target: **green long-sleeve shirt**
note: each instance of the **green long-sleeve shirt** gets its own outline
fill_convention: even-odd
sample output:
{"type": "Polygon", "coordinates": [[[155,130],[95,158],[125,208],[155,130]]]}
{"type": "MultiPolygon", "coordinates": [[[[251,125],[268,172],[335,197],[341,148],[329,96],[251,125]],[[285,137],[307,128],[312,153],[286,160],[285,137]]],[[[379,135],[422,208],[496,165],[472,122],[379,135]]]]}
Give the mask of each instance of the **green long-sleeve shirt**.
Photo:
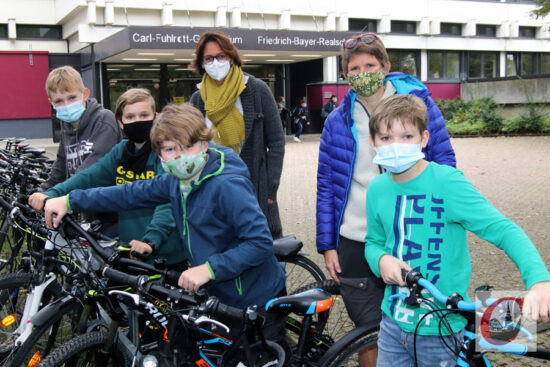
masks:
{"type": "MultiPolygon", "coordinates": [[[[118,213],[119,225],[119,237],[121,241],[128,242],[132,240],[150,241],[158,245],[158,251],[155,257],[167,259],[167,264],[175,264],[184,260],[180,242],[177,232],[170,205],[166,204],[153,208],[122,211],[118,213]]],[[[130,171],[126,172],[119,162],[127,140],[123,140],[95,164],[80,172],[63,182],[47,190],[44,194],[54,197],[64,196],[74,189],[85,189],[125,184],[140,180],[152,179],[157,175],[164,173],[159,157],[153,152],[149,155],[144,172],[138,175],[130,171]]]]}
{"type": "MultiPolygon", "coordinates": [[[[456,292],[468,299],[467,290],[470,280],[471,266],[466,237],[467,230],[492,243],[507,254],[519,268],[523,280],[527,288],[538,282],[550,280],[550,276],[535,247],[522,229],[505,217],[495,208],[466,180],[461,171],[431,162],[419,176],[406,183],[393,183],[389,172],[372,179],[367,192],[367,210],[368,232],[366,238],[365,256],[374,273],[380,277],[379,260],[385,253],[401,259],[420,272],[446,295],[456,292]]],[[[421,316],[428,311],[423,307],[405,305],[401,300],[388,301],[389,296],[407,290],[387,284],[381,310],[396,321],[403,331],[412,333],[421,316]]],[[[418,330],[420,335],[439,335],[439,321],[432,313],[418,330]]],[[[448,317],[454,333],[464,327],[466,320],[455,314],[448,317]]]]}

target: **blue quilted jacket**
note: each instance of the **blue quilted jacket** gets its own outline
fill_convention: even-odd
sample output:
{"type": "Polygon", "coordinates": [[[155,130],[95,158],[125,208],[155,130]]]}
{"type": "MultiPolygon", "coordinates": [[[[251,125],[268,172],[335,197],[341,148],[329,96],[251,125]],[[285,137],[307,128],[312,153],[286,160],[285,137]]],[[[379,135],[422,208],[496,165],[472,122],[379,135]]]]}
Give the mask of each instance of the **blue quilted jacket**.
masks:
{"type": "MultiPolygon", "coordinates": [[[[357,137],[355,125],[353,118],[353,108],[357,95],[351,88],[339,107],[330,114],[326,119],[320,143],[317,180],[316,242],[318,252],[323,253],[324,251],[337,248],[340,228],[344,210],[346,206],[354,168],[357,149],[357,137]]],[[[427,106],[428,118],[428,129],[430,136],[428,144],[423,150],[426,160],[455,167],[456,163],[454,151],[452,147],[443,116],[431,97],[427,87],[414,77],[403,73],[394,72],[386,75],[386,82],[391,81],[399,94],[412,94],[422,99],[427,106]]]]}

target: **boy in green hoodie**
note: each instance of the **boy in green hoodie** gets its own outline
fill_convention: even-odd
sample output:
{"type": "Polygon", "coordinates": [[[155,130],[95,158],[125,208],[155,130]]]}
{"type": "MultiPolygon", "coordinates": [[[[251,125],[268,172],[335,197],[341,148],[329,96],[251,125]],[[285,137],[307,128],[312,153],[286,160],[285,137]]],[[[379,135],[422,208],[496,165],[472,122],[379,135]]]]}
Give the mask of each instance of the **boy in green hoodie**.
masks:
{"type": "MultiPolygon", "coordinates": [[[[44,193],[35,193],[29,198],[29,203],[35,210],[42,211],[45,198],[63,196],[75,189],[84,189],[117,185],[152,179],[157,175],[164,172],[158,155],[151,150],[150,131],[156,116],[154,99],[147,89],[135,88],[127,91],[118,98],[115,111],[115,117],[128,139],[119,143],[96,164],[78,173],[67,180],[51,188],[44,193]]],[[[155,258],[161,258],[166,259],[169,266],[180,268],[185,267],[182,263],[185,259],[179,245],[179,241],[170,207],[166,204],[156,207],[123,211],[118,212],[119,226],[119,237],[121,241],[130,243],[132,249],[141,253],[152,253],[154,248],[159,249],[155,253],[155,258]]]]}
{"type": "MultiPolygon", "coordinates": [[[[495,208],[467,181],[458,169],[425,161],[421,150],[428,142],[426,107],[420,98],[410,95],[396,95],[383,100],[374,111],[369,123],[370,141],[376,152],[373,162],[380,165],[388,171],[372,180],[367,190],[367,212],[368,230],[366,238],[365,256],[374,274],[382,278],[386,284],[378,344],[378,367],[414,365],[414,351],[413,335],[420,320],[429,310],[423,307],[405,305],[401,300],[388,301],[389,296],[406,290],[400,269],[416,269],[448,296],[455,292],[467,298],[467,289],[470,282],[471,268],[466,237],[467,230],[492,243],[507,254],[518,267],[525,285],[529,291],[524,300],[523,314],[536,320],[548,321],[550,302],[550,276],[535,247],[525,233],[513,222],[505,217],[495,208]]],[[[419,325],[416,340],[416,353],[419,366],[455,366],[457,361],[456,351],[451,351],[445,345],[455,345],[454,338],[461,339],[466,320],[458,314],[449,314],[447,319],[453,332],[443,329],[440,339],[439,318],[433,314],[419,325]]]]}

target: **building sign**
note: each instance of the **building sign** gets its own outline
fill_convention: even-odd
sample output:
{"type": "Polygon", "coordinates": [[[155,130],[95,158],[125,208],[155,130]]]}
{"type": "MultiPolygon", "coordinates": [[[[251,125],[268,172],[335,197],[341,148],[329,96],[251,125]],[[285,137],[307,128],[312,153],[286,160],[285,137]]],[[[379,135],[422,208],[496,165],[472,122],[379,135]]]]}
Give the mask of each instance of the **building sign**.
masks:
{"type": "MultiPolygon", "coordinates": [[[[235,46],[241,50],[307,51],[340,51],[343,41],[351,36],[353,32],[319,32],[305,31],[244,29],[222,28],[215,28],[227,35],[235,46]]],[[[176,48],[195,49],[202,33],[213,30],[213,28],[161,27],[129,27],[130,47],[136,49],[172,49],[176,48]]]]}

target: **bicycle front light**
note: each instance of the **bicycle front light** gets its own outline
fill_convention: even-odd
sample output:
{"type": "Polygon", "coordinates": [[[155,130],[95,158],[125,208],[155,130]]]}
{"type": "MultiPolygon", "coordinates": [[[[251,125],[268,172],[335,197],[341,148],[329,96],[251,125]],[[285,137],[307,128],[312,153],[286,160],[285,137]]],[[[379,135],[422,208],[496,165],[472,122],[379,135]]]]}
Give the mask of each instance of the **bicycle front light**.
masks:
{"type": "Polygon", "coordinates": [[[158,361],[156,357],[152,355],[148,355],[144,357],[142,366],[145,367],[157,367],[158,365],[158,361]]]}

